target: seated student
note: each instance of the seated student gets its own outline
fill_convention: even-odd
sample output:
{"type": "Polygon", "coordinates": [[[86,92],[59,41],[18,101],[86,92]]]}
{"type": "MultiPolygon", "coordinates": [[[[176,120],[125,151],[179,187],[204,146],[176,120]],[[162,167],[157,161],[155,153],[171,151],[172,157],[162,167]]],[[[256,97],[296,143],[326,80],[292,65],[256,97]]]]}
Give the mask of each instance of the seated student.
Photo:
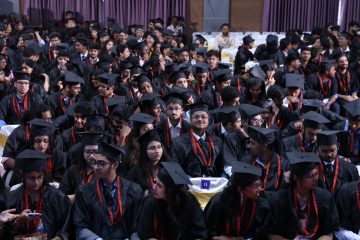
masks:
{"type": "MultiPolygon", "coordinates": [[[[195,92],[200,99],[200,102],[207,102],[212,104],[214,99],[216,95],[216,93],[212,85],[209,80],[210,79],[209,74],[209,70],[210,66],[208,64],[204,63],[201,63],[194,65],[194,70],[195,84],[193,84],[193,88],[195,92]]],[[[212,106],[213,109],[216,106],[212,106]]]]}
{"type": "Polygon", "coordinates": [[[98,143],[101,137],[101,133],[93,132],[84,132],[80,133],[81,138],[81,150],[78,155],[78,163],[71,166],[65,173],[60,184],[59,188],[62,192],[68,196],[73,204],[75,197],[75,193],[78,187],[79,186],[91,182],[93,182],[95,178],[94,174],[93,169],[90,164],[90,162],[93,158],[98,148],[98,143]]]}
{"type": "Polygon", "coordinates": [[[342,184],[359,180],[359,173],[355,165],[346,161],[343,157],[338,155],[338,139],[337,137],[338,131],[322,131],[317,134],[318,155],[321,161],[320,168],[320,185],[326,189],[330,192],[334,194],[340,188],[342,184]]]}
{"type": "Polygon", "coordinates": [[[329,123],[329,120],[324,117],[320,114],[312,111],[310,111],[305,114],[301,117],[304,119],[303,125],[303,129],[302,134],[300,131],[295,135],[288,137],[282,139],[281,144],[281,150],[282,154],[289,151],[294,152],[317,152],[317,146],[316,142],[317,138],[317,133],[323,129],[325,123],[329,123]]]}
{"type": "Polygon", "coordinates": [[[282,104],[285,97],[285,95],[282,89],[278,86],[275,85],[268,88],[268,96],[272,99],[273,103],[273,104],[270,109],[271,111],[271,127],[273,128],[282,130],[286,128],[291,121],[293,113],[290,109],[282,104]]]}
{"type": "Polygon", "coordinates": [[[253,78],[255,77],[248,79],[246,88],[240,100],[241,103],[250,104],[259,107],[263,108],[266,107],[267,103],[265,98],[266,96],[265,85],[264,81],[259,78],[253,78]]]}
{"type": "Polygon", "coordinates": [[[302,107],[302,92],[304,89],[304,78],[302,75],[298,74],[291,74],[289,73],[285,75],[287,94],[286,98],[284,98],[283,105],[289,108],[293,114],[296,110],[303,108],[302,107]]]}
{"type": "Polygon", "coordinates": [[[141,112],[144,113],[154,116],[156,119],[156,121],[158,124],[161,120],[165,118],[164,114],[162,112],[163,107],[164,109],[164,104],[161,99],[159,94],[154,93],[145,93],[139,100],[139,107],[141,112]]]}
{"type": "Polygon", "coordinates": [[[146,197],[143,202],[142,207],[138,216],[138,234],[141,239],[207,239],[207,231],[204,218],[199,204],[193,195],[188,192],[186,188],[186,184],[191,184],[190,180],[178,163],[166,163],[164,162],[158,172],[153,189],[153,194],[146,197]]]}
{"type": "Polygon", "coordinates": [[[213,78],[215,89],[215,95],[212,97],[214,97],[211,101],[212,104],[214,108],[218,108],[222,106],[223,105],[223,101],[221,95],[222,92],[226,86],[230,86],[231,82],[231,77],[232,77],[230,69],[219,69],[213,72],[213,78]]]}
{"type": "Polygon", "coordinates": [[[161,140],[159,135],[156,130],[150,130],[143,135],[138,139],[140,150],[138,162],[130,171],[127,176],[127,179],[139,184],[142,188],[146,197],[155,185],[154,180],[160,167],[160,163],[171,160],[168,155],[161,140]]]}
{"type": "Polygon", "coordinates": [[[121,156],[122,150],[114,146],[101,141],[98,146],[98,151],[94,156],[90,163],[94,170],[97,180],[91,183],[80,185],[76,193],[73,220],[76,229],[76,236],[78,240],[93,239],[136,239],[136,218],[141,202],[143,196],[143,192],[140,186],[121,177],[116,174],[116,170],[121,160],[121,156]]]}
{"type": "Polygon", "coordinates": [[[31,82],[31,76],[23,72],[15,72],[15,77],[14,81],[15,93],[5,96],[0,102],[0,127],[9,124],[19,124],[22,122],[23,114],[26,110],[30,110],[34,108],[38,105],[43,103],[43,101],[39,95],[35,93],[32,93],[30,86],[31,82]]]}
{"type": "Polygon", "coordinates": [[[190,129],[190,125],[188,122],[184,121],[182,115],[184,111],[184,102],[182,99],[186,100],[185,94],[187,94],[187,90],[180,88],[171,88],[179,92],[174,91],[167,96],[166,105],[166,116],[157,126],[157,131],[158,131],[162,141],[165,146],[167,151],[170,151],[173,139],[185,133],[190,129]]]}
{"type": "Polygon", "coordinates": [[[319,172],[318,168],[319,160],[314,153],[293,152],[287,153],[287,157],[290,162],[291,175],[290,176],[291,186],[279,190],[271,195],[269,199],[271,210],[271,214],[268,233],[268,238],[272,240],[289,239],[333,239],[333,233],[337,230],[339,225],[338,218],[338,214],[334,200],[331,194],[327,191],[317,187],[319,176],[319,172]]]}
{"type": "Polygon", "coordinates": [[[49,97],[47,101],[51,108],[53,113],[54,113],[54,118],[56,118],[64,114],[65,114],[67,108],[71,106],[73,104],[79,101],[79,95],[81,91],[81,86],[85,84],[84,79],[72,72],[68,71],[66,71],[63,78],[58,80],[63,82],[62,83],[63,88],[59,92],[51,94],[49,97]]]}
{"type": "Polygon", "coordinates": [[[40,234],[43,235],[47,234],[47,239],[67,239],[68,231],[68,215],[70,207],[70,201],[67,196],[57,189],[48,184],[46,168],[46,159],[52,156],[32,150],[26,150],[17,155],[17,167],[22,171],[23,185],[15,190],[11,191],[6,201],[8,208],[14,208],[19,215],[15,221],[8,223],[8,232],[6,236],[11,240],[14,236],[29,234],[32,236],[40,234]]]}
{"type": "Polygon", "coordinates": [[[218,138],[210,135],[206,130],[209,124],[209,113],[207,107],[204,105],[198,104],[193,106],[190,112],[190,119],[191,129],[186,133],[174,139],[173,138],[172,152],[174,160],[180,163],[187,174],[192,177],[201,177],[205,176],[212,177],[220,177],[223,171],[223,159],[221,154],[222,144],[221,140],[218,138]]]}
{"type": "Polygon", "coordinates": [[[243,162],[255,165],[262,170],[262,174],[261,179],[263,183],[262,190],[273,191],[278,189],[285,180],[284,172],[287,167],[286,164],[287,162],[282,159],[276,152],[277,144],[277,131],[273,129],[252,127],[249,127],[248,130],[249,140],[247,144],[247,147],[249,151],[249,154],[243,156],[240,161],[243,162]]]}
{"type": "Polygon", "coordinates": [[[246,163],[238,162],[234,162],[232,168],[232,174],[230,180],[230,184],[221,192],[215,195],[209,202],[206,207],[204,212],[210,239],[236,239],[265,239],[266,237],[266,230],[270,211],[270,207],[266,199],[260,197],[260,192],[262,187],[261,178],[261,169],[246,163]]]}
{"type": "Polygon", "coordinates": [[[336,195],[336,202],[339,215],[340,229],[335,233],[336,239],[347,240],[359,240],[360,238],[359,229],[360,231],[360,185],[358,180],[354,182],[348,183],[343,184],[339,189],[336,195]]]}
{"type": "Polygon", "coordinates": [[[122,147],[127,143],[128,137],[131,131],[131,129],[129,125],[130,123],[129,119],[133,113],[132,108],[128,106],[124,105],[118,105],[111,111],[110,118],[111,122],[111,126],[110,133],[112,136],[111,142],[115,145],[122,147]]]}

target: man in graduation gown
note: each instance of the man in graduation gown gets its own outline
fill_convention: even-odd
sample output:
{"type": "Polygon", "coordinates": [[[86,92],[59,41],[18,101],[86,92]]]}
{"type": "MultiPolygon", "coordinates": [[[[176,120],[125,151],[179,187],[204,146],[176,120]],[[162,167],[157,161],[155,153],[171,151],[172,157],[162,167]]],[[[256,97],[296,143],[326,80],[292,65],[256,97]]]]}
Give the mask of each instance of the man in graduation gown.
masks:
{"type": "MultiPolygon", "coordinates": [[[[210,79],[210,75],[209,70],[210,66],[208,64],[204,63],[199,63],[195,65],[194,66],[194,75],[196,82],[193,86],[195,92],[199,98],[200,102],[204,102],[213,103],[213,99],[215,98],[216,93],[209,79],[210,79]]],[[[215,108],[215,105],[210,107],[215,108]]]]}
{"type": "Polygon", "coordinates": [[[356,166],[349,162],[348,162],[342,157],[338,155],[338,146],[337,135],[338,131],[323,131],[318,133],[317,138],[317,142],[319,154],[320,161],[320,180],[319,185],[325,188],[329,191],[334,194],[340,188],[342,184],[359,180],[359,174],[356,166]]]}
{"type": "Polygon", "coordinates": [[[62,82],[63,87],[61,91],[52,94],[48,99],[48,103],[51,107],[55,118],[65,114],[67,108],[71,106],[73,104],[79,101],[79,94],[81,90],[81,84],[84,84],[84,80],[81,77],[74,73],[69,71],[66,71],[64,75],[64,79],[62,82]]]}
{"type": "Polygon", "coordinates": [[[303,133],[299,132],[295,135],[288,137],[282,139],[281,144],[281,150],[282,154],[289,151],[294,152],[317,152],[317,147],[316,142],[317,136],[316,138],[317,133],[323,129],[325,123],[329,123],[329,120],[314,111],[310,111],[305,114],[301,117],[304,119],[303,126],[303,133]]]}
{"type": "Polygon", "coordinates": [[[248,127],[248,133],[250,138],[247,145],[249,149],[249,154],[245,156],[239,161],[254,165],[262,170],[262,174],[261,179],[263,183],[262,190],[273,191],[278,189],[284,180],[284,170],[288,167],[286,163],[275,151],[276,147],[277,131],[273,129],[252,127],[248,127]]]}
{"type": "Polygon", "coordinates": [[[23,112],[34,108],[43,102],[41,98],[38,94],[32,93],[30,89],[31,77],[24,72],[15,72],[15,80],[14,85],[16,90],[13,94],[5,96],[0,102],[0,127],[9,124],[20,124],[23,116],[23,112]]]}
{"type": "Polygon", "coordinates": [[[252,61],[254,60],[254,56],[250,49],[252,49],[255,40],[250,36],[252,35],[248,35],[243,38],[243,45],[239,47],[235,57],[235,65],[234,74],[242,74],[245,69],[245,65],[248,61],[252,61]]]}
{"type": "Polygon", "coordinates": [[[336,195],[336,202],[339,215],[339,220],[340,226],[339,231],[335,233],[336,237],[339,239],[346,239],[359,240],[360,238],[359,231],[360,233],[360,188],[359,181],[355,181],[357,182],[346,183],[341,186],[338,191],[336,195]]]}
{"type": "Polygon", "coordinates": [[[190,119],[191,129],[186,133],[174,139],[172,147],[173,159],[179,163],[187,174],[193,177],[201,177],[206,176],[213,177],[217,177],[221,176],[223,169],[223,159],[221,154],[222,144],[221,140],[218,138],[210,135],[206,130],[209,124],[209,113],[206,106],[199,104],[192,107],[190,114],[190,119]]]}
{"type": "Polygon", "coordinates": [[[76,230],[77,239],[81,240],[90,239],[138,239],[136,235],[136,217],[142,200],[143,194],[142,190],[140,186],[116,175],[116,169],[119,165],[120,157],[122,150],[114,146],[101,141],[98,146],[98,151],[91,162],[96,176],[99,179],[95,182],[79,186],[77,193],[76,191],[75,206],[73,220],[76,230]]]}

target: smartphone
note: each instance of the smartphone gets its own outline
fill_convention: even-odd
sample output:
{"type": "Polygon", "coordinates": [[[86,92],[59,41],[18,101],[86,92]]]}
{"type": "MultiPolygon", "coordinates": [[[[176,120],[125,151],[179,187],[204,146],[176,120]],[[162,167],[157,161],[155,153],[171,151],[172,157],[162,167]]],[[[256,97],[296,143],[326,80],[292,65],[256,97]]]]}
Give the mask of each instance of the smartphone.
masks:
{"type": "Polygon", "coordinates": [[[33,212],[29,212],[31,213],[28,213],[29,218],[30,217],[41,216],[41,213],[33,212]]]}

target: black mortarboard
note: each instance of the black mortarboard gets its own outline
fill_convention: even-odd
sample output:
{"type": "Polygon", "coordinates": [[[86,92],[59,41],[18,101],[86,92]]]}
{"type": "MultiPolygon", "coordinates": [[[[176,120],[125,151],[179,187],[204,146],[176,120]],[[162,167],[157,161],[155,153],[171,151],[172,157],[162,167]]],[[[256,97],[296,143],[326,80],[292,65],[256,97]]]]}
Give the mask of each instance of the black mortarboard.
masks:
{"type": "Polygon", "coordinates": [[[40,44],[34,43],[31,44],[26,47],[31,48],[34,50],[34,55],[38,55],[42,52],[42,48],[38,45],[40,44]]]}
{"type": "Polygon", "coordinates": [[[79,135],[81,140],[81,144],[84,146],[87,145],[98,145],[99,142],[101,138],[103,133],[101,132],[95,132],[89,131],[87,132],[78,132],[79,135]]]}
{"type": "Polygon", "coordinates": [[[239,107],[240,112],[243,118],[246,119],[250,118],[251,117],[258,115],[262,113],[268,112],[268,110],[263,108],[258,107],[254,105],[248,104],[241,104],[239,107]]]}
{"type": "Polygon", "coordinates": [[[219,113],[219,118],[220,116],[221,122],[222,122],[226,124],[229,123],[234,122],[240,118],[241,118],[241,115],[239,111],[239,106],[226,106],[228,107],[223,107],[217,110],[217,113],[219,113]]]}
{"type": "Polygon", "coordinates": [[[170,93],[166,95],[163,99],[165,100],[167,105],[170,103],[174,103],[178,104],[182,106],[186,103],[188,99],[191,95],[191,91],[190,89],[176,86],[175,86],[170,89],[170,93]]]}
{"type": "Polygon", "coordinates": [[[355,120],[359,120],[360,118],[360,99],[349,102],[343,105],[348,114],[349,119],[355,120]]]}
{"type": "Polygon", "coordinates": [[[20,80],[26,80],[31,81],[31,76],[25,72],[21,71],[15,71],[14,74],[15,81],[20,80]]]}
{"type": "Polygon", "coordinates": [[[291,73],[287,73],[285,74],[286,86],[288,88],[297,88],[304,89],[304,77],[300,74],[291,73]]]}
{"type": "Polygon", "coordinates": [[[163,167],[170,177],[175,185],[181,185],[188,184],[192,185],[192,184],[188,176],[187,175],[178,163],[174,162],[161,162],[161,163],[163,167]]]}
{"type": "Polygon", "coordinates": [[[172,84],[173,83],[175,83],[178,79],[183,78],[187,79],[186,78],[186,76],[185,72],[181,71],[176,71],[178,72],[174,72],[171,77],[172,84]]]}
{"type": "Polygon", "coordinates": [[[154,124],[156,119],[154,116],[144,113],[135,113],[128,119],[131,121],[136,122],[134,125],[136,128],[135,124],[138,125],[136,123],[140,123],[139,125],[148,124],[154,124]]]}
{"type": "Polygon", "coordinates": [[[269,34],[271,35],[268,35],[266,39],[266,43],[269,45],[277,45],[278,43],[278,37],[275,35],[269,34]]]}
{"type": "Polygon", "coordinates": [[[187,71],[191,71],[191,68],[192,66],[190,62],[185,62],[187,63],[183,63],[177,66],[177,70],[180,71],[186,72],[187,71]]]}
{"type": "Polygon", "coordinates": [[[195,68],[195,74],[208,73],[209,71],[209,65],[205,63],[198,63],[192,66],[195,68]]]}
{"type": "Polygon", "coordinates": [[[133,75],[139,75],[145,72],[144,71],[141,67],[133,67],[130,72],[132,76],[133,75]]]}
{"type": "Polygon", "coordinates": [[[121,62],[119,67],[121,70],[130,69],[134,66],[128,61],[126,60],[121,62]]]}
{"type": "Polygon", "coordinates": [[[66,83],[73,84],[83,84],[85,83],[83,78],[76,74],[70,71],[66,71],[64,75],[64,79],[66,83]]]}
{"type": "Polygon", "coordinates": [[[190,112],[190,116],[192,116],[195,112],[202,111],[206,112],[208,115],[209,117],[209,104],[205,102],[200,102],[193,104],[191,107],[190,112]]]}
{"type": "Polygon", "coordinates": [[[99,114],[95,114],[95,115],[88,116],[86,120],[85,127],[87,131],[98,131],[100,132],[104,130],[105,128],[105,119],[103,115],[99,114]]]}
{"type": "Polygon", "coordinates": [[[317,112],[319,109],[319,108],[323,106],[323,102],[321,100],[315,99],[303,99],[302,102],[303,107],[302,105],[301,112],[303,112],[304,113],[309,111],[313,111],[317,112]]]}
{"type": "Polygon", "coordinates": [[[139,29],[140,30],[144,30],[144,26],[142,25],[135,25],[135,29],[138,30],[139,29]]]}
{"type": "Polygon", "coordinates": [[[169,64],[168,62],[165,66],[165,72],[168,76],[174,73],[177,69],[177,65],[175,63],[171,62],[169,64]]]}
{"type": "Polygon", "coordinates": [[[263,61],[259,61],[259,65],[263,70],[265,72],[268,70],[273,70],[274,68],[274,61],[272,60],[261,60],[263,61]]]}
{"type": "Polygon", "coordinates": [[[219,70],[222,69],[227,69],[231,68],[232,64],[229,63],[219,62],[217,66],[219,70]]]}
{"type": "Polygon", "coordinates": [[[108,37],[109,37],[109,34],[107,32],[103,31],[99,33],[98,36],[99,38],[108,37]]]}
{"type": "Polygon", "coordinates": [[[147,93],[143,95],[139,100],[140,103],[145,103],[143,102],[149,101],[149,102],[158,100],[160,97],[160,95],[156,93],[147,93]]]}
{"type": "Polygon", "coordinates": [[[207,41],[202,35],[198,34],[194,35],[196,36],[196,38],[202,42],[206,42],[207,41]]]}
{"type": "Polygon", "coordinates": [[[337,134],[341,131],[321,131],[317,133],[317,144],[318,146],[325,145],[330,145],[337,144],[337,134]]]}
{"type": "Polygon", "coordinates": [[[232,175],[230,180],[232,185],[237,186],[239,186],[243,188],[252,184],[260,179],[262,173],[261,169],[253,165],[247,163],[236,161],[235,160],[232,164],[232,175]]]}
{"type": "Polygon", "coordinates": [[[331,67],[336,65],[336,62],[337,61],[333,60],[324,59],[321,64],[322,67],[327,70],[331,68],[331,67]]]}
{"type": "Polygon", "coordinates": [[[150,79],[144,74],[140,74],[140,75],[134,78],[134,81],[136,81],[138,86],[139,89],[141,85],[142,84],[146,82],[152,83],[150,79]]]}
{"type": "Polygon", "coordinates": [[[44,171],[45,169],[46,164],[46,160],[52,156],[41,152],[40,152],[33,150],[27,149],[23,151],[16,157],[16,168],[21,170],[25,173],[27,173],[35,171],[44,171]]]}
{"type": "Polygon", "coordinates": [[[97,79],[102,83],[103,83],[107,85],[114,85],[116,81],[116,79],[119,75],[117,74],[107,73],[104,73],[97,75],[97,79]]]}
{"type": "Polygon", "coordinates": [[[277,138],[277,131],[274,129],[266,128],[262,128],[249,126],[248,129],[248,133],[249,137],[260,144],[270,144],[274,142],[277,138]]]}
{"type": "Polygon", "coordinates": [[[139,137],[138,141],[140,145],[140,147],[146,149],[148,144],[152,141],[156,141],[161,143],[162,141],[159,134],[157,130],[153,129],[153,130],[148,131],[140,137],[139,137]]]}
{"type": "Polygon", "coordinates": [[[124,105],[126,102],[126,97],[124,96],[113,96],[115,97],[111,97],[107,98],[106,103],[106,104],[108,107],[110,112],[112,112],[112,110],[116,107],[120,105],[124,105]]]}
{"type": "Polygon", "coordinates": [[[65,43],[60,43],[56,45],[56,48],[58,51],[70,49],[68,48],[70,47],[69,44],[65,43]]]}
{"type": "Polygon", "coordinates": [[[175,32],[169,29],[165,29],[163,32],[164,35],[167,36],[172,36],[176,33],[175,32]]]}
{"type": "Polygon", "coordinates": [[[111,161],[121,161],[121,154],[124,154],[125,156],[125,152],[121,149],[115,146],[110,144],[103,141],[101,141],[100,143],[99,141],[97,153],[101,154],[105,156],[111,161]]]}
{"type": "Polygon", "coordinates": [[[286,158],[289,160],[290,164],[290,168],[291,174],[295,175],[299,177],[306,175],[308,173],[314,169],[318,167],[317,166],[320,162],[320,161],[318,157],[315,153],[311,152],[286,152],[286,158]]]}
{"type": "Polygon", "coordinates": [[[214,81],[222,82],[231,79],[231,70],[229,69],[220,69],[218,70],[213,73],[214,77],[214,81]]]}
{"type": "Polygon", "coordinates": [[[51,136],[54,132],[56,128],[54,124],[50,122],[43,120],[44,119],[35,118],[28,122],[30,125],[30,134],[32,137],[41,136],[51,136]]]}
{"type": "Polygon", "coordinates": [[[310,111],[301,116],[302,119],[304,119],[304,123],[303,123],[305,127],[309,127],[311,128],[318,129],[323,127],[323,124],[329,123],[330,121],[322,115],[318,113],[313,111],[310,111]]]}
{"type": "Polygon", "coordinates": [[[78,42],[82,44],[83,45],[87,45],[89,39],[85,35],[79,34],[76,38],[76,42],[78,42]]]}
{"type": "Polygon", "coordinates": [[[260,79],[264,81],[266,77],[266,73],[264,72],[260,66],[256,65],[251,69],[251,71],[250,72],[252,76],[260,79]]]}
{"type": "Polygon", "coordinates": [[[244,37],[243,40],[243,44],[247,45],[255,41],[251,36],[252,35],[248,35],[244,37]]]}
{"type": "Polygon", "coordinates": [[[207,50],[207,48],[202,48],[204,47],[200,48],[196,48],[195,50],[198,55],[205,57],[207,50]]]}

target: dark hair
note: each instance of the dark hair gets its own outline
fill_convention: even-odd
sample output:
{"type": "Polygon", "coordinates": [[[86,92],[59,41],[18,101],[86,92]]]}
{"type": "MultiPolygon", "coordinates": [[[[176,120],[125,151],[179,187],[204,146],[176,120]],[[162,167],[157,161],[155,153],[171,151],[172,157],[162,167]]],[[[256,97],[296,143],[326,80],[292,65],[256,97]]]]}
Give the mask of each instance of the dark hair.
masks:
{"type": "Polygon", "coordinates": [[[324,49],[326,50],[330,48],[330,40],[328,36],[324,35],[323,34],[320,38],[320,42],[324,49]]]}
{"type": "Polygon", "coordinates": [[[230,25],[228,23],[224,23],[219,27],[222,28],[225,26],[229,27],[230,29],[230,25]]]}
{"type": "Polygon", "coordinates": [[[275,99],[284,99],[285,95],[283,91],[280,87],[276,85],[273,85],[268,88],[267,95],[274,100],[275,99]]]}
{"type": "Polygon", "coordinates": [[[92,115],[97,114],[97,111],[95,107],[92,103],[88,102],[79,102],[74,108],[74,112],[78,114],[80,114],[84,116],[88,116],[92,115]]]}
{"type": "Polygon", "coordinates": [[[265,96],[265,85],[264,81],[259,78],[253,77],[254,78],[249,78],[247,82],[246,95],[248,95],[248,97],[251,97],[250,88],[254,87],[255,86],[260,86],[261,90],[261,95],[264,96],[265,96]]]}
{"type": "Polygon", "coordinates": [[[239,93],[236,87],[230,86],[226,86],[221,92],[221,97],[224,102],[229,102],[233,100],[235,98],[240,97],[239,93]]]}
{"type": "Polygon", "coordinates": [[[38,105],[36,109],[35,116],[36,118],[40,118],[41,119],[42,117],[42,113],[49,111],[52,113],[52,110],[49,105],[42,103],[43,104],[38,105]]]}
{"type": "Polygon", "coordinates": [[[56,32],[51,32],[49,35],[49,39],[57,38],[61,39],[61,37],[60,33],[56,32]]]}
{"type": "Polygon", "coordinates": [[[287,46],[291,44],[291,38],[289,37],[287,37],[280,40],[280,50],[282,50],[282,51],[286,49],[287,46]]]}
{"type": "Polygon", "coordinates": [[[211,50],[206,53],[206,57],[210,58],[210,57],[214,56],[218,58],[219,58],[219,52],[216,50],[211,50]]]}
{"type": "Polygon", "coordinates": [[[348,25],[350,27],[348,28],[355,26],[360,26],[360,24],[356,21],[350,21],[348,25]]]}

